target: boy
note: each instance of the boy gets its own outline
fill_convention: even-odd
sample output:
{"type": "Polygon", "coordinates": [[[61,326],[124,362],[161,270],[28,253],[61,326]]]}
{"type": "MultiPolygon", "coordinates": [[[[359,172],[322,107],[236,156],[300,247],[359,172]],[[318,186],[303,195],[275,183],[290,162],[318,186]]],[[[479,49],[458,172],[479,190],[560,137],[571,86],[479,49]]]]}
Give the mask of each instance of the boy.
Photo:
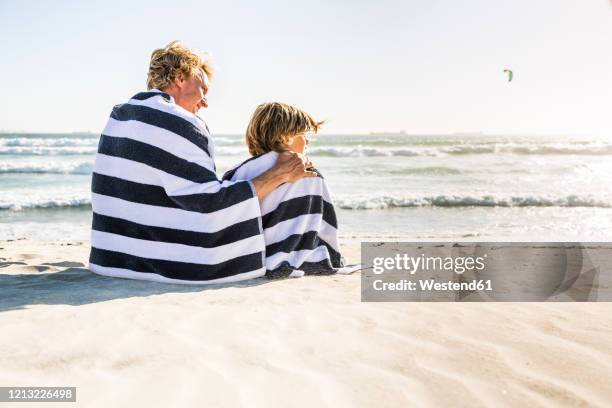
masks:
{"type": "MultiPolygon", "coordinates": [[[[336,216],[327,185],[320,173],[313,168],[320,176],[304,178],[294,183],[283,184],[261,201],[262,224],[266,246],[266,276],[272,278],[301,276],[305,274],[330,274],[338,272],[349,273],[353,271],[344,269],[344,260],[339,251],[336,216]]],[[[274,102],[259,105],[252,116],[246,132],[246,143],[252,157],[223,175],[223,180],[249,180],[259,175],[274,165],[280,151],[287,149],[302,154],[307,146],[309,133],[317,133],[323,122],[315,120],[307,113],[295,107],[281,103],[274,102]]]]}

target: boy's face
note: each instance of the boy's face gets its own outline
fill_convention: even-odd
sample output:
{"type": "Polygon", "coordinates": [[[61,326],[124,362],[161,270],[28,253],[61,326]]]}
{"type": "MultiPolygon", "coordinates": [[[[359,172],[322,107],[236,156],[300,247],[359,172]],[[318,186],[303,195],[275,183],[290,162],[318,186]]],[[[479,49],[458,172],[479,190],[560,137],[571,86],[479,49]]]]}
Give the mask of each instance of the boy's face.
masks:
{"type": "Polygon", "coordinates": [[[305,148],[308,144],[308,138],[305,132],[302,132],[292,137],[287,145],[288,149],[296,153],[304,153],[305,148]]]}

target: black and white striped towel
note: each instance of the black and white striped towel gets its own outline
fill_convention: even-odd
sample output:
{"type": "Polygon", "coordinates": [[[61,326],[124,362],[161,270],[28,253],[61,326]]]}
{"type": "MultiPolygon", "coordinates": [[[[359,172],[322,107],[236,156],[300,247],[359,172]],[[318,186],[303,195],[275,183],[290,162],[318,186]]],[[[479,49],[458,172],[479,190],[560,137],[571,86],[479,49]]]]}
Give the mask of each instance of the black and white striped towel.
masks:
{"type": "MultiPolygon", "coordinates": [[[[261,201],[262,219],[266,248],[266,276],[273,278],[291,276],[300,276],[304,274],[331,274],[339,271],[344,273],[344,261],[339,251],[337,223],[335,212],[327,185],[323,177],[302,178],[294,183],[284,183],[261,201]]],[[[278,158],[278,153],[270,152],[263,155],[253,157],[232,169],[223,176],[223,180],[230,181],[251,180],[271,168],[278,158]]]]}
{"type": "Polygon", "coordinates": [[[261,225],[261,212],[259,202],[252,184],[247,181],[235,182],[218,180],[215,171],[213,145],[205,123],[197,116],[178,106],[170,96],[157,90],[137,94],[126,103],[114,107],[100,140],[92,178],[92,198],[93,216],[90,261],[90,270],[101,275],[177,283],[217,283],[230,282],[265,276],[264,255],[265,243],[261,225]]]}

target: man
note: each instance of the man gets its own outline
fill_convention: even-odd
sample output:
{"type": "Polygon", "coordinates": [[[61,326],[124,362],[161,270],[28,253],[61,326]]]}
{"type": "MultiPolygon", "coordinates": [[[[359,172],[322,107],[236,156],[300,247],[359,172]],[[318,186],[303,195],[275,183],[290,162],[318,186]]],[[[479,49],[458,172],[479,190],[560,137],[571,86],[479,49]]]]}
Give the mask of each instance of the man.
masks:
{"type": "Polygon", "coordinates": [[[316,173],[306,170],[313,165],[300,155],[289,152],[282,153],[274,167],[251,181],[223,182],[217,178],[212,141],[206,125],[196,112],[208,106],[206,95],[212,70],[208,62],[175,40],[163,48],[154,51],[151,58],[147,83],[148,91],[137,94],[126,103],[114,107],[100,140],[92,180],[92,203],[93,213],[90,270],[101,275],[177,283],[223,283],[259,277],[265,275],[264,256],[265,244],[262,232],[259,201],[283,183],[296,181],[304,177],[315,177],[316,173]]]}

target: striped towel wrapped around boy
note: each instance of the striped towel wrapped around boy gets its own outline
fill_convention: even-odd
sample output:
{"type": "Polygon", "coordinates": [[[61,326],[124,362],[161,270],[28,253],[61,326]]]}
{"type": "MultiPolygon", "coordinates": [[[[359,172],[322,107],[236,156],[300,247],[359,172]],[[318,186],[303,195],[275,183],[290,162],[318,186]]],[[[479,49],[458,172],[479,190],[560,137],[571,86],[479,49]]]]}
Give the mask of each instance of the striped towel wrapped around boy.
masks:
{"type": "MultiPolygon", "coordinates": [[[[262,200],[261,205],[263,229],[266,244],[265,257],[266,276],[270,278],[316,274],[330,274],[344,271],[338,269],[344,266],[344,260],[339,251],[336,215],[326,182],[319,172],[320,177],[310,177],[301,179],[294,183],[285,183],[272,192],[262,200]]],[[[237,182],[244,180],[251,180],[271,168],[278,158],[278,153],[272,151],[249,159],[229,171],[223,176],[223,180],[237,182]]]]}
{"type": "Polygon", "coordinates": [[[197,116],[183,109],[167,94],[155,90],[137,94],[126,103],[114,107],[100,140],[92,178],[92,198],[93,218],[89,270],[102,275],[176,283],[215,283],[230,282],[265,276],[264,258],[265,242],[261,227],[261,212],[258,198],[252,184],[247,181],[234,182],[218,180],[215,171],[213,145],[205,123],[197,116]]]}

